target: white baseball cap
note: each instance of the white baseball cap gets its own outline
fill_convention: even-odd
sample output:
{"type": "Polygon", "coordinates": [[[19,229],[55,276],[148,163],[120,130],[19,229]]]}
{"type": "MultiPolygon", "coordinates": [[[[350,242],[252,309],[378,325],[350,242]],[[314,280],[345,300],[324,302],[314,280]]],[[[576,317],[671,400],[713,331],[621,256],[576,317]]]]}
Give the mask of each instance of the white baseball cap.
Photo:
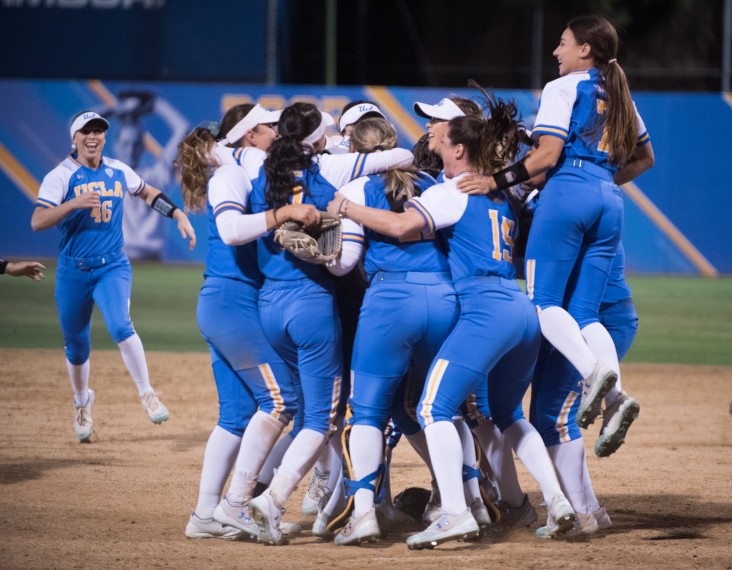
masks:
{"type": "Polygon", "coordinates": [[[93,121],[98,121],[103,123],[105,132],[109,127],[109,122],[100,115],[92,111],[87,111],[78,115],[73,121],[70,128],[70,136],[72,140],[76,132],[82,129],[89,123],[93,121]]]}
{"type": "Polygon", "coordinates": [[[341,133],[348,126],[357,122],[360,118],[369,113],[375,113],[386,119],[386,117],[382,111],[375,105],[368,103],[364,103],[355,105],[347,110],[341,117],[339,123],[339,128],[341,133]]]}
{"type": "Polygon", "coordinates": [[[218,142],[219,147],[234,143],[240,139],[249,131],[260,124],[271,124],[279,122],[281,111],[268,111],[257,103],[240,121],[233,126],[223,139],[218,142]]]}
{"type": "Polygon", "coordinates": [[[419,115],[425,118],[431,119],[434,118],[448,121],[456,117],[464,116],[464,112],[449,98],[444,98],[435,105],[431,105],[420,102],[414,102],[414,111],[419,115]]]}

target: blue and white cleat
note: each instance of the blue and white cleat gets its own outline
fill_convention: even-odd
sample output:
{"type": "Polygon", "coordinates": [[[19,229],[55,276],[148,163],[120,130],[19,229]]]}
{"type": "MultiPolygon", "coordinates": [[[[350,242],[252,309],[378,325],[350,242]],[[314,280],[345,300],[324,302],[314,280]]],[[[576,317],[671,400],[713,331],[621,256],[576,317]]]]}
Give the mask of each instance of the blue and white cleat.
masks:
{"type": "Polygon", "coordinates": [[[598,362],[590,375],[581,382],[582,388],[582,394],[580,406],[577,412],[576,421],[581,428],[586,428],[593,423],[601,411],[601,403],[606,394],[610,391],[617,381],[617,373],[613,370],[598,362]]]}
{"type": "Polygon", "coordinates": [[[615,402],[604,411],[603,424],[598,438],[595,445],[595,454],[600,458],[609,456],[616,451],[624,443],[628,430],[631,425],[639,415],[640,407],[637,401],[622,391],[615,402]]]}
{"type": "Polygon", "coordinates": [[[469,509],[458,515],[449,515],[444,513],[425,530],[410,536],[406,542],[409,549],[419,550],[427,548],[431,549],[440,544],[450,541],[466,541],[478,537],[480,533],[480,528],[470,509],[469,509]]]}

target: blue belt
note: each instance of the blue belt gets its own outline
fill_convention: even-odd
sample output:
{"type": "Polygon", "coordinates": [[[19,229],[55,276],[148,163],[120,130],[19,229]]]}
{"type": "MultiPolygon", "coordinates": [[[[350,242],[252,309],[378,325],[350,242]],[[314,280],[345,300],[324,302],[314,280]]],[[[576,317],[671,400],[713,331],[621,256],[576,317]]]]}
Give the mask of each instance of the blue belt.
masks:
{"type": "Polygon", "coordinates": [[[556,170],[560,170],[566,167],[571,167],[581,169],[595,176],[611,181],[613,180],[613,173],[605,168],[604,168],[586,160],[580,159],[571,159],[573,160],[568,160],[561,164],[556,170]]]}
{"type": "Polygon", "coordinates": [[[107,265],[119,259],[124,256],[123,250],[119,250],[119,251],[95,257],[83,258],[78,258],[62,255],[58,256],[64,264],[73,266],[83,271],[86,271],[107,265]]]}
{"type": "Polygon", "coordinates": [[[370,284],[375,284],[382,281],[401,282],[406,282],[415,284],[432,285],[451,282],[451,277],[449,272],[423,272],[411,271],[405,272],[377,271],[370,280],[370,284]]]}

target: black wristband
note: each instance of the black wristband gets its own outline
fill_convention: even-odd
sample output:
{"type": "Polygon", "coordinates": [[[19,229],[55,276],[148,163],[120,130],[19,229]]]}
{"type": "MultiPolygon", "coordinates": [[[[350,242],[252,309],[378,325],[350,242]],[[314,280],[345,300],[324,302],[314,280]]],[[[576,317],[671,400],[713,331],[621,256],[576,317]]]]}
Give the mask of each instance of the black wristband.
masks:
{"type": "Polygon", "coordinates": [[[4,274],[6,270],[6,268],[9,262],[6,259],[0,258],[0,274],[4,274]]]}
{"type": "Polygon", "coordinates": [[[173,214],[177,207],[165,194],[161,192],[153,200],[151,204],[151,208],[155,210],[164,216],[168,217],[172,217],[173,214]]]}
{"type": "Polygon", "coordinates": [[[498,190],[502,190],[521,183],[531,178],[527,170],[522,162],[518,162],[493,175],[498,190]]]}

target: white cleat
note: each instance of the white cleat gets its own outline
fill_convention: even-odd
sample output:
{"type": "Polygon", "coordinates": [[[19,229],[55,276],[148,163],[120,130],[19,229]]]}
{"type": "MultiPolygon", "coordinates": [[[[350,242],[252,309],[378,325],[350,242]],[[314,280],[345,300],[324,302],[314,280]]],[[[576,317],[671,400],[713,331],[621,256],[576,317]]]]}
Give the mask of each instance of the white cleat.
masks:
{"type": "Polygon", "coordinates": [[[248,505],[239,505],[233,504],[229,501],[228,497],[224,497],[214,511],[213,515],[213,519],[217,522],[228,527],[232,527],[244,532],[253,538],[258,538],[258,526],[251,515],[250,510],[248,505]]]}
{"type": "Polygon", "coordinates": [[[617,381],[617,373],[613,370],[598,362],[590,375],[581,382],[582,390],[582,395],[580,405],[577,412],[576,421],[581,428],[586,428],[593,423],[600,413],[602,400],[614,385],[617,381]]]}
{"type": "Polygon", "coordinates": [[[470,510],[466,509],[467,510],[458,515],[449,515],[444,513],[424,531],[410,536],[406,542],[409,549],[420,550],[426,548],[431,549],[440,544],[449,541],[464,541],[472,539],[480,535],[480,529],[470,510]]]}
{"type": "Polygon", "coordinates": [[[277,507],[269,489],[250,501],[249,505],[252,515],[258,526],[258,537],[261,542],[271,545],[281,545],[286,543],[282,531],[280,527],[284,508],[277,507]]]}
{"type": "Polygon", "coordinates": [[[605,508],[602,506],[592,513],[593,516],[597,522],[600,530],[607,530],[612,526],[612,522],[605,508]]]}
{"type": "Polygon", "coordinates": [[[327,539],[330,538],[330,534],[327,530],[327,527],[331,519],[331,518],[324,510],[320,510],[317,515],[313,524],[312,531],[311,531],[313,535],[323,539],[327,539]]]}
{"type": "Polygon", "coordinates": [[[281,532],[284,537],[292,537],[297,535],[301,533],[302,529],[301,525],[297,523],[286,522],[282,521],[280,527],[281,532]]]}
{"type": "Polygon", "coordinates": [[[364,542],[374,543],[381,535],[375,509],[373,508],[357,519],[353,513],[346,526],[336,534],[334,541],[337,546],[341,546],[352,545],[357,546],[364,542]]]}
{"type": "Polygon", "coordinates": [[[169,412],[166,406],[161,401],[158,394],[155,391],[149,390],[140,397],[142,405],[148,415],[149,419],[155,424],[160,424],[169,419],[169,412]]]}
{"type": "Polygon", "coordinates": [[[308,488],[303,498],[301,510],[303,514],[312,515],[316,515],[318,511],[318,505],[326,493],[326,487],[330,474],[329,472],[322,472],[315,467],[308,488]]]}
{"type": "Polygon", "coordinates": [[[535,534],[539,538],[545,539],[556,538],[560,538],[570,540],[583,540],[600,531],[600,527],[597,521],[594,517],[592,513],[586,514],[576,513],[577,519],[571,529],[562,534],[556,534],[552,535],[549,529],[549,525],[553,522],[548,519],[548,525],[537,529],[535,534]]]}
{"type": "Polygon", "coordinates": [[[640,407],[637,401],[622,391],[615,402],[604,411],[603,424],[598,438],[595,445],[595,454],[600,458],[609,456],[619,449],[624,442],[629,428],[634,421],[639,416],[640,407]]]}
{"type": "Polygon", "coordinates": [[[74,430],[81,443],[89,443],[93,433],[93,427],[92,408],[95,397],[94,391],[89,388],[87,402],[85,405],[81,406],[74,405],[75,410],[74,415],[74,430]]]}
{"type": "Polygon", "coordinates": [[[550,537],[554,537],[568,532],[573,529],[576,518],[575,512],[570,504],[562,494],[554,497],[547,506],[548,517],[547,524],[547,531],[550,537]]]}
{"type": "Polygon", "coordinates": [[[189,520],[185,530],[185,537],[193,539],[199,539],[216,538],[228,540],[238,540],[251,538],[251,535],[235,527],[224,525],[213,519],[204,519],[200,518],[193,512],[189,520]]]}

